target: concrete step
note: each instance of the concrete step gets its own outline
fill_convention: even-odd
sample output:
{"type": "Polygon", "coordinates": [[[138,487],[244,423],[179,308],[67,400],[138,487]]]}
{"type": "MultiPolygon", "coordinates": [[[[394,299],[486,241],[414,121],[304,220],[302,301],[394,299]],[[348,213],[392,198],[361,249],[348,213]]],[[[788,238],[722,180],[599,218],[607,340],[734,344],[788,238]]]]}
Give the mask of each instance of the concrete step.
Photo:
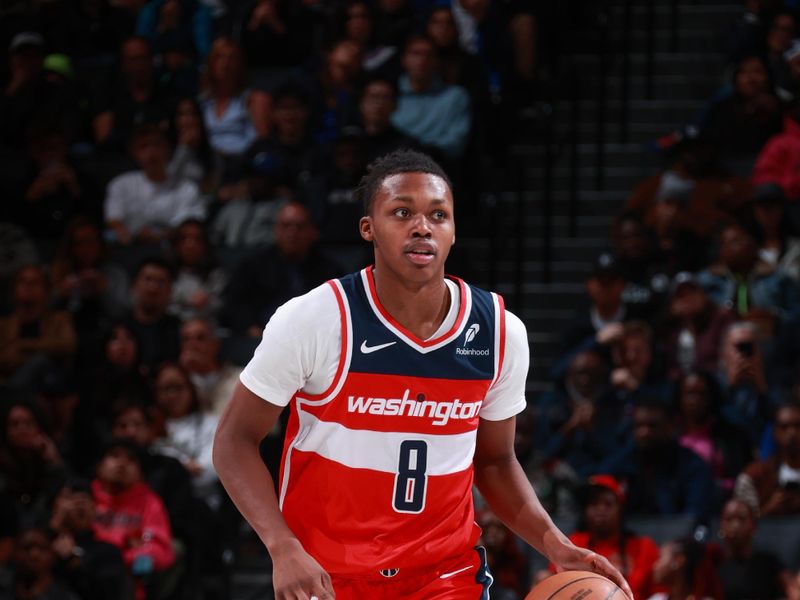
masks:
{"type": "MultiPolygon", "coordinates": [[[[728,57],[722,52],[705,52],[700,56],[693,52],[677,52],[655,51],[652,55],[654,72],[662,76],[674,76],[705,72],[710,79],[716,80],[718,85],[726,84],[725,72],[728,57]]],[[[623,55],[624,49],[614,46],[606,55],[606,68],[610,74],[620,74],[624,61],[622,56],[628,56],[629,75],[643,75],[648,67],[648,53],[638,48],[630,49],[623,55]]],[[[575,53],[561,58],[560,67],[568,72],[570,68],[576,69],[579,75],[590,70],[597,70],[602,57],[595,47],[593,51],[575,53]]],[[[589,91],[584,87],[580,87],[584,92],[589,91]]]]}
{"type": "MultiPolygon", "coordinates": [[[[676,8],[677,24],[679,28],[701,28],[710,24],[725,26],[739,16],[744,11],[741,3],[724,2],[719,4],[709,4],[679,3],[676,8]]],[[[671,26],[673,15],[673,8],[670,4],[653,2],[654,18],[655,26],[667,28],[671,26]]],[[[645,3],[630,2],[631,27],[645,28],[647,24],[647,7],[645,3]]],[[[614,25],[621,24],[624,9],[622,3],[610,6],[609,15],[614,25]]]]}

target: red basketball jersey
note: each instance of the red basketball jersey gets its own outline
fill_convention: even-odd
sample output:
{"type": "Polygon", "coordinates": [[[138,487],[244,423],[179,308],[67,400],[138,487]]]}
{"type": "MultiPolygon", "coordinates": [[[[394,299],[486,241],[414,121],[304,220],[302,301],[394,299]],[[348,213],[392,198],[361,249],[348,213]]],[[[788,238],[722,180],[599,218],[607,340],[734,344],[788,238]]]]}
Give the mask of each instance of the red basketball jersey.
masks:
{"type": "Polygon", "coordinates": [[[460,308],[452,329],[438,337],[424,342],[400,325],[379,305],[370,269],[329,282],[338,301],[341,323],[341,353],[337,374],[328,390],[314,396],[297,393],[293,398],[282,463],[279,496],[284,518],[307,550],[330,573],[350,577],[380,577],[380,572],[419,571],[463,554],[475,545],[480,531],[473,521],[472,464],[481,405],[502,367],[506,315],[501,297],[454,280],[460,288],[460,308]]]}

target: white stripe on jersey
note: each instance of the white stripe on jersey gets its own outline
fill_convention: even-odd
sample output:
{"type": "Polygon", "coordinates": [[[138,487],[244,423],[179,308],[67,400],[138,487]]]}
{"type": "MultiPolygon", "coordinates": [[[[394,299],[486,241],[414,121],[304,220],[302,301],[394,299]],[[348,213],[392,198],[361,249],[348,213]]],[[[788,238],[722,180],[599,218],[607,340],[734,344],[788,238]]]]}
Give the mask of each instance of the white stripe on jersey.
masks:
{"type": "Polygon", "coordinates": [[[300,428],[292,448],[302,451],[314,452],[323,457],[352,468],[361,468],[396,474],[398,470],[400,443],[407,440],[421,440],[427,443],[427,456],[426,475],[444,475],[460,472],[471,466],[475,449],[476,431],[447,435],[393,432],[382,432],[347,428],[340,424],[323,421],[300,409],[300,428]]]}

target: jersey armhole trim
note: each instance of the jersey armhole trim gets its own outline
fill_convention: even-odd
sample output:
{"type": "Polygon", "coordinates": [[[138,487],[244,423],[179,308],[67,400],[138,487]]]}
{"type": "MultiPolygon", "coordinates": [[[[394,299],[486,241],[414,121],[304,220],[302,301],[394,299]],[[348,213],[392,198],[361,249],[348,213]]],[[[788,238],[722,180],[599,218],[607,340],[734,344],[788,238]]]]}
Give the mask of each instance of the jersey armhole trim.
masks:
{"type": "Polygon", "coordinates": [[[338,307],[340,319],[341,337],[340,354],[336,372],[328,388],[317,394],[305,394],[298,391],[294,396],[302,400],[315,401],[324,400],[332,394],[338,388],[344,373],[346,364],[348,363],[350,340],[350,329],[349,314],[344,293],[338,280],[329,280],[328,283],[333,291],[338,307]]]}
{"type": "Polygon", "coordinates": [[[506,324],[504,300],[499,294],[491,293],[494,300],[495,316],[495,358],[496,364],[494,378],[491,383],[490,388],[495,385],[499,378],[502,370],[504,359],[506,336],[506,324]]]}

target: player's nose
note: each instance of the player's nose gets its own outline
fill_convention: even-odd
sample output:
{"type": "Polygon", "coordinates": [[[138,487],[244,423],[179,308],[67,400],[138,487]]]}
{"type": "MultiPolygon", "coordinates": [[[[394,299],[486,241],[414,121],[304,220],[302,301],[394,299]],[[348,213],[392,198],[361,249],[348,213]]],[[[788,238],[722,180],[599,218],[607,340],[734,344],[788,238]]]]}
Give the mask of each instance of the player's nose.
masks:
{"type": "Polygon", "coordinates": [[[411,231],[413,236],[417,236],[430,237],[432,231],[430,222],[426,216],[422,214],[418,214],[412,221],[412,227],[411,231]]]}

